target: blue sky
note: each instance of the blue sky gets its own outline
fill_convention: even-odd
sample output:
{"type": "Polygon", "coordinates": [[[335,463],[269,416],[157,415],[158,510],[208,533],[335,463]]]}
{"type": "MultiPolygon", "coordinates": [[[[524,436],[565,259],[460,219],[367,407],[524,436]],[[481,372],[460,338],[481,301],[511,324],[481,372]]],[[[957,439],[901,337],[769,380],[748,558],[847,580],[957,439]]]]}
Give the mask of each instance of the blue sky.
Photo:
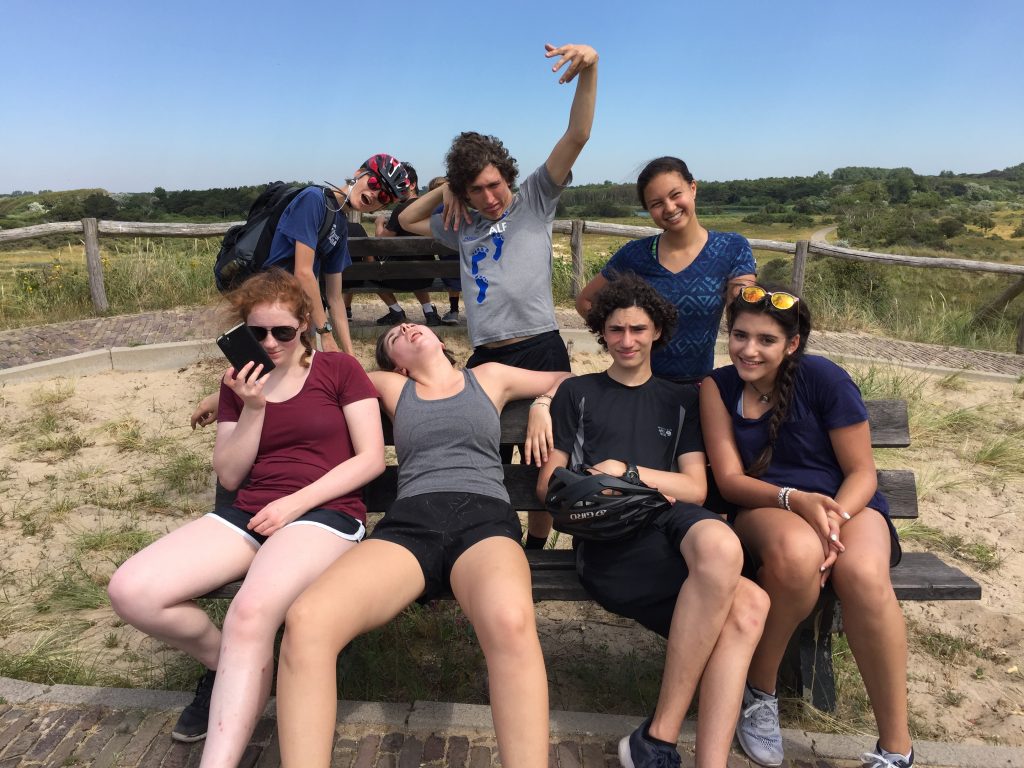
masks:
{"type": "Polygon", "coordinates": [[[588,42],[601,54],[597,113],[592,138],[575,168],[576,182],[631,181],[645,161],[662,153],[682,156],[700,180],[812,174],[846,165],[909,166],[920,173],[985,171],[1024,162],[1024,4],[1018,0],[901,0],[842,2],[671,1],[626,4],[601,0],[513,1],[497,3],[405,2],[183,0],[163,2],[8,0],[3,5],[0,45],[4,76],[0,94],[0,191],[101,187],[113,192],[260,184],[277,178],[339,181],[371,153],[385,150],[414,163],[424,179],[442,172],[443,155],[455,133],[471,129],[500,136],[527,172],[541,163],[565,128],[574,86],[560,86],[543,56],[543,43],[588,42]]]}

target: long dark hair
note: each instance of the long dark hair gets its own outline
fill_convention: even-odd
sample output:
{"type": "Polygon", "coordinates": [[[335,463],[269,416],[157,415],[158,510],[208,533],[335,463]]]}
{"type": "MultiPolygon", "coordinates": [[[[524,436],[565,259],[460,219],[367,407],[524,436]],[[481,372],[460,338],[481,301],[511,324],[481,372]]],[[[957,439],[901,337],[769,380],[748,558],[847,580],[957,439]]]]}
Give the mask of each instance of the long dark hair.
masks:
{"type": "MultiPolygon", "coordinates": [[[[386,340],[388,335],[392,329],[388,329],[380,334],[377,340],[375,348],[375,361],[379,369],[383,371],[390,372],[396,371],[397,366],[391,357],[390,353],[386,345],[386,340]]],[[[455,357],[446,347],[441,351],[454,368],[457,365],[455,357]]]]}
{"type": "Polygon", "coordinates": [[[795,351],[784,358],[777,371],[774,389],[775,405],[769,424],[768,441],[753,463],[744,470],[750,477],[758,477],[765,471],[771,462],[774,446],[780,430],[788,415],[797,373],[812,329],[811,315],[806,302],[801,299],[791,309],[781,310],[774,307],[767,297],[759,302],[749,303],[738,294],[726,308],[727,329],[731,333],[736,319],[740,314],[769,315],[780,325],[788,342],[799,334],[799,342],[795,351]]]}

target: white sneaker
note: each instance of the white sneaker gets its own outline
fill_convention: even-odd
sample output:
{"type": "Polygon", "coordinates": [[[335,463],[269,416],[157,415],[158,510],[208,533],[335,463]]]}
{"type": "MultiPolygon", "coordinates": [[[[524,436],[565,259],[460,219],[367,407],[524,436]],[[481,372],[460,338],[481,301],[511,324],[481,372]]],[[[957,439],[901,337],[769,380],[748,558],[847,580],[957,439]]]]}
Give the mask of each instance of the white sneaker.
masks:
{"type": "Polygon", "coordinates": [[[778,697],[765,694],[755,694],[747,684],[744,689],[742,707],[736,731],[737,738],[743,750],[750,759],[764,766],[774,767],[782,764],[784,758],[779,720],[778,697]]]}
{"type": "Polygon", "coordinates": [[[887,753],[876,743],[876,747],[874,752],[870,752],[862,754],[862,761],[865,768],[913,768],[914,762],[914,753],[911,749],[909,760],[903,755],[887,753]]]}

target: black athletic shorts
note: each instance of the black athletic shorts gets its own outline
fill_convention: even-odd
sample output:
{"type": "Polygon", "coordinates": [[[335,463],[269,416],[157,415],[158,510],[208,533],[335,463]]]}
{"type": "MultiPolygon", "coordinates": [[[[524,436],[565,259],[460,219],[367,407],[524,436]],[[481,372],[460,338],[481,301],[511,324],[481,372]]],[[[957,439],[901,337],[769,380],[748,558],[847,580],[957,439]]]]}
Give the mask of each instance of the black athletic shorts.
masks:
{"type": "Polygon", "coordinates": [[[570,360],[564,343],[556,329],[508,345],[491,348],[483,346],[476,347],[466,364],[466,368],[472,368],[487,362],[495,362],[527,370],[542,371],[571,371],[570,360]]]}
{"type": "Polygon", "coordinates": [[[504,536],[519,542],[521,531],[519,519],[507,501],[475,493],[453,492],[433,492],[397,499],[375,527],[369,538],[392,542],[409,550],[419,563],[424,575],[425,589],[418,601],[424,603],[450,592],[450,579],[452,568],[459,557],[474,544],[491,537],[504,536]]]}
{"type": "Polygon", "coordinates": [[[679,545],[695,523],[711,519],[725,525],[719,516],[697,505],[679,502],[656,517],[633,538],[609,542],[581,541],[576,548],[576,564],[580,581],[592,598],[608,611],[634,620],[667,639],[679,592],[689,573],[679,545]]]}
{"type": "MultiPolygon", "coordinates": [[[[299,525],[312,525],[331,532],[343,539],[356,542],[361,541],[365,534],[365,528],[362,522],[343,512],[324,508],[316,508],[305,513],[284,527],[299,525]]],[[[229,504],[216,503],[214,510],[207,515],[235,531],[259,548],[269,538],[250,530],[246,527],[254,515],[229,504]]]]}

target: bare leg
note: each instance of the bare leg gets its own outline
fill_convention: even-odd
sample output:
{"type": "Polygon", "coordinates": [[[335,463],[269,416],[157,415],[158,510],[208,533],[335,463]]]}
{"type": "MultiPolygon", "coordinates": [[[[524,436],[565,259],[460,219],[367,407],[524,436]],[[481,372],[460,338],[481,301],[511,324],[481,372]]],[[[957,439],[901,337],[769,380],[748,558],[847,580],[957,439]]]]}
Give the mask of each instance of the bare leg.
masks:
{"type": "Polygon", "coordinates": [[[461,555],[455,563],[451,577],[453,592],[476,630],[486,659],[489,676],[492,713],[502,764],[508,768],[546,765],[549,745],[548,688],[543,656],[537,634],[529,567],[521,546],[510,538],[492,537],[479,542],[461,555]]]}
{"type": "Polygon", "coordinates": [[[686,562],[689,573],[679,592],[672,618],[659,697],[649,729],[649,735],[670,743],[677,742],[686,712],[731,609],[742,566],[742,550],[738,539],[728,527],[717,521],[704,520],[694,524],[680,544],[680,550],[686,562]]]}
{"type": "Polygon", "coordinates": [[[288,609],[278,673],[277,698],[278,726],[283,766],[297,768],[330,767],[337,708],[336,663],[338,654],[354,637],[386,623],[421,594],[425,586],[423,574],[418,562],[408,550],[391,542],[368,539],[330,566],[288,609]]]}
{"type": "Polygon", "coordinates": [[[528,512],[528,531],[529,535],[547,539],[552,529],[552,518],[550,514],[544,510],[536,510],[528,512]]]}
{"type": "Polygon", "coordinates": [[[207,516],[189,523],[161,538],[126,561],[109,580],[108,589],[113,609],[122,619],[156,639],[188,654],[210,669],[217,669],[221,638],[220,631],[193,599],[244,575],[256,553],[256,547],[239,533],[211,517],[207,516]]]}
{"type": "Polygon", "coordinates": [[[740,709],[748,665],[759,640],[769,608],[768,595],[750,580],[740,578],[730,611],[704,671],[700,686],[699,709],[696,739],[696,766],[726,766],[740,709]]]}
{"type": "Polygon", "coordinates": [[[767,693],[775,692],[778,669],[791,636],[799,624],[813,609],[820,595],[819,568],[823,558],[822,547],[816,534],[802,518],[786,510],[763,508],[742,512],[736,519],[735,530],[739,537],[763,563],[758,575],[758,584],[769,594],[771,605],[762,636],[752,659],[748,679],[751,685],[767,693]]]}
{"type": "Polygon", "coordinates": [[[208,735],[201,762],[201,767],[222,766],[232,768],[237,766],[269,696],[273,672],[273,640],[290,604],[328,566],[356,544],[314,525],[293,525],[284,528],[271,536],[256,555],[241,589],[232,602],[224,622],[217,678],[212,694],[208,735]]]}
{"type": "Polygon", "coordinates": [[[874,510],[865,509],[842,526],[841,537],[847,550],[838,557],[830,578],[841,603],[845,630],[872,705],[879,731],[879,744],[886,750],[907,755],[911,747],[907,710],[907,647],[905,621],[891,584],[889,573],[890,535],[883,517],[874,510]]]}

